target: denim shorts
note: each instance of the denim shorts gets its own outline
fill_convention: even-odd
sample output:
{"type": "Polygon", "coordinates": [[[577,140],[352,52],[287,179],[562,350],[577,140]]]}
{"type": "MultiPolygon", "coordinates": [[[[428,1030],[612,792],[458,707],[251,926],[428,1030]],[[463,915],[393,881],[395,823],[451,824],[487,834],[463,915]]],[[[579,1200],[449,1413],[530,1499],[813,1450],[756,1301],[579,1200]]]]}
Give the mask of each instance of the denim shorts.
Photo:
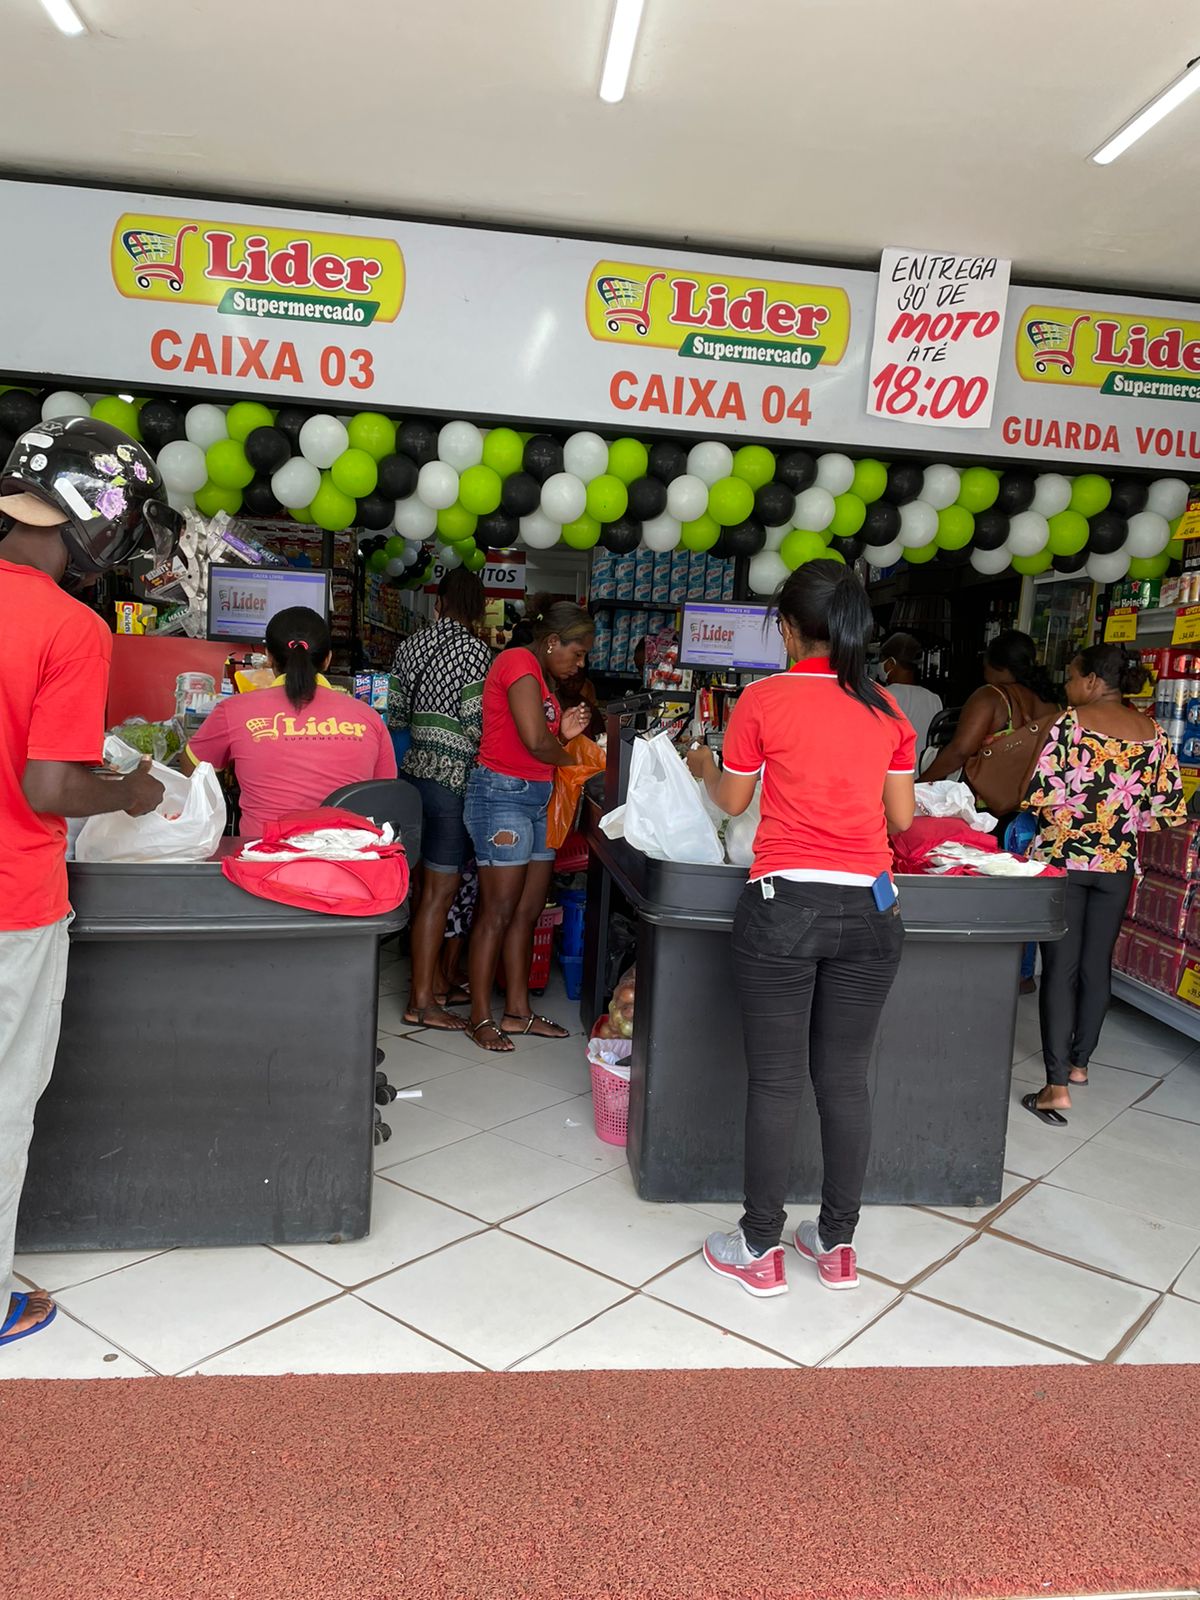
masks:
{"type": "Polygon", "coordinates": [[[476,767],[470,777],[465,806],[465,820],[480,867],[524,866],[533,861],[552,861],[556,854],[546,843],[547,810],[552,790],[551,781],[535,781],[503,775],[482,767],[476,767]],[[511,833],[514,842],[496,843],[496,836],[511,833]]]}
{"type": "Polygon", "coordinates": [[[471,854],[471,843],[464,821],[464,800],[447,787],[432,780],[420,778],[408,779],[419,792],[422,804],[422,862],[428,870],[449,874],[460,874],[471,854]]]}

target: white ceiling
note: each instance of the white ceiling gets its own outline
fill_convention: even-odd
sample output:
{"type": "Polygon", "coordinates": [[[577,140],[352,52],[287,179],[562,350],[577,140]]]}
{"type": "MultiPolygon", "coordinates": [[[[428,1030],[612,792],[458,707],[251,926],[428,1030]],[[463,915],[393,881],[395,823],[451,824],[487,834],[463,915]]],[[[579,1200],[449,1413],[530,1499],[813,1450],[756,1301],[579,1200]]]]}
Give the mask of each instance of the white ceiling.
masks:
{"type": "Polygon", "coordinates": [[[55,33],[36,0],[3,0],[5,74],[0,99],[0,166],[15,173],[81,176],[121,186],[170,187],[418,215],[505,221],[576,232],[693,240],[789,256],[873,262],[884,243],[1010,255],[1016,278],[1137,286],[1200,295],[1200,254],[1195,202],[1200,166],[1200,94],[1110,168],[1088,163],[1087,153],[1200,52],[1200,0],[648,0],[627,99],[609,107],[595,95],[611,0],[188,0],[75,0],[92,33],[75,41],[55,33]]]}

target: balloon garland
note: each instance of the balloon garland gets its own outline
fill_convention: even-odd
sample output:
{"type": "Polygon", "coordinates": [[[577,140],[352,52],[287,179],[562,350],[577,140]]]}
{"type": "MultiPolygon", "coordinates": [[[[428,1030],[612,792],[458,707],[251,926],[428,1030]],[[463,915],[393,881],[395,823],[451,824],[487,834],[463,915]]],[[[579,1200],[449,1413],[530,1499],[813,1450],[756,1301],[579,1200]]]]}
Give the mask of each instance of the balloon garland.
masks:
{"type": "Polygon", "coordinates": [[[479,570],[491,550],[511,547],[670,551],[677,547],[748,559],[750,589],[767,594],[805,560],[868,558],[874,566],[969,563],[979,573],[1084,571],[1097,582],[1160,575],[1181,551],[1172,538],[1189,493],[1185,479],[1032,472],[1018,465],[999,468],[852,458],[843,453],[704,440],[691,445],[625,436],[608,441],[595,431],[527,434],[506,425],[486,430],[463,418],[440,425],[366,410],[346,418],[291,405],[275,408],[253,400],[185,406],[167,398],[92,397],[60,389],[40,398],[25,388],[0,392],[0,453],[39,420],[91,413],[124,429],[154,453],[174,507],[265,516],[285,513],[330,532],[360,529],[360,551],[369,569],[410,584],[426,581],[437,541],[437,560],[479,570]]]}

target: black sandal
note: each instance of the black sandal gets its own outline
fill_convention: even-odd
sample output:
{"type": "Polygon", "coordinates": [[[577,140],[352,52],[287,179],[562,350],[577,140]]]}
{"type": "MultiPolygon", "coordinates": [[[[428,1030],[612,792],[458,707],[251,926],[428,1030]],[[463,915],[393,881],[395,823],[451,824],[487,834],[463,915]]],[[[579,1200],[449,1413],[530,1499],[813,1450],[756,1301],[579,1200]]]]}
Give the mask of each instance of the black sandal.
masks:
{"type": "Polygon", "coordinates": [[[501,1027],[500,1031],[510,1037],[525,1036],[536,1038],[560,1040],[570,1037],[568,1029],[546,1017],[531,1013],[526,1018],[516,1014],[504,1012],[502,1020],[510,1019],[524,1022],[525,1026],[516,1030],[511,1030],[501,1027]],[[538,1022],[549,1028],[557,1031],[533,1034],[532,1029],[538,1022]]]}
{"type": "Polygon", "coordinates": [[[1045,1123],[1055,1126],[1068,1126],[1068,1119],[1054,1108],[1043,1107],[1038,1105],[1038,1092],[1032,1092],[1022,1097],[1020,1102],[1021,1106],[1045,1123]]]}
{"type": "Polygon", "coordinates": [[[513,1053],[514,1046],[503,1029],[498,1026],[492,1018],[488,1017],[478,1023],[469,1025],[465,1030],[467,1034],[478,1047],[487,1053],[513,1053]],[[480,1031],[491,1027],[500,1043],[496,1044],[484,1044],[479,1037],[480,1031]]]}
{"type": "Polygon", "coordinates": [[[1088,1067],[1071,1066],[1070,1072],[1082,1072],[1084,1076],[1078,1079],[1069,1077],[1068,1084],[1070,1088],[1087,1087],[1089,1082],[1088,1067]]]}

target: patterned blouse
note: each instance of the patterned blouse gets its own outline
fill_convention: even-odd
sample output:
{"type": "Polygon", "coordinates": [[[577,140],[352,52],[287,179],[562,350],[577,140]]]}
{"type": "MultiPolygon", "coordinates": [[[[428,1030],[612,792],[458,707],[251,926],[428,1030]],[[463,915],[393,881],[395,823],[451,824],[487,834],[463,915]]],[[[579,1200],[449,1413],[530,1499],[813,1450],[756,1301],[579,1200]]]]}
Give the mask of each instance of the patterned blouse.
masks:
{"type": "Polygon", "coordinates": [[[464,625],[444,618],[409,638],[397,650],[393,667],[394,689],[389,702],[389,725],[411,730],[411,745],[400,767],[405,776],[433,781],[461,796],[465,794],[468,778],[475,764],[482,730],[482,687],[493,659],[493,652],[464,625]]]}
{"type": "Polygon", "coordinates": [[[1053,727],[1035,769],[1024,806],[1039,815],[1040,831],[1030,852],[1035,858],[1074,870],[1113,872],[1137,869],[1137,834],[1180,825],[1187,818],[1178,763],[1162,728],[1154,721],[1152,739],[1133,741],[1107,736],[1081,726],[1072,710],[1067,710],[1053,727]]]}

